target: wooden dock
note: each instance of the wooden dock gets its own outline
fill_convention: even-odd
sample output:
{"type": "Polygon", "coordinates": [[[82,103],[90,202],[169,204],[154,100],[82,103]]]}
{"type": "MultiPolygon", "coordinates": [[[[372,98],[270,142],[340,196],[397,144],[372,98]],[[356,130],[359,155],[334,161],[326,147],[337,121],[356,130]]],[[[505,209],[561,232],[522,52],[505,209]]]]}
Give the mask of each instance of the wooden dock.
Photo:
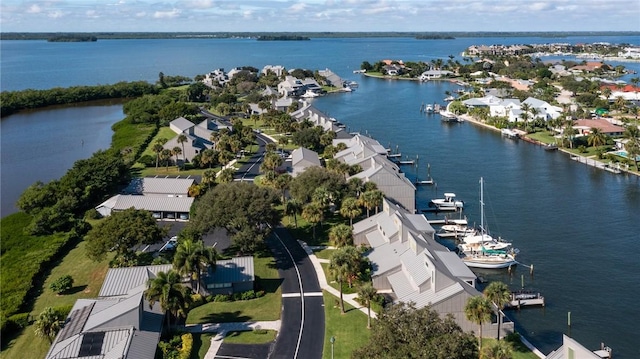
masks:
{"type": "Polygon", "coordinates": [[[511,301],[506,306],[507,309],[519,309],[523,307],[534,306],[545,306],[545,300],[543,296],[539,292],[521,291],[517,291],[511,293],[511,301]]]}

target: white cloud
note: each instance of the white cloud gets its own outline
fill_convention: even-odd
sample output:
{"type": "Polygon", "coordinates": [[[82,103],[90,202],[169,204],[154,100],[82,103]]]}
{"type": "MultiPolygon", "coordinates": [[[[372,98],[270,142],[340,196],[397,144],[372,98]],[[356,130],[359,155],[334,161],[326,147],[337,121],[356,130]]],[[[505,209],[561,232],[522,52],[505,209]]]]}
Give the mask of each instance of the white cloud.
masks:
{"type": "Polygon", "coordinates": [[[297,13],[305,11],[308,7],[308,5],[302,2],[298,2],[291,5],[288,9],[291,12],[297,13]]]}
{"type": "Polygon", "coordinates": [[[181,13],[181,10],[177,9],[173,9],[169,11],[156,11],[153,16],[154,18],[161,19],[169,19],[178,17],[181,13]]]}
{"type": "Polygon", "coordinates": [[[65,13],[59,10],[55,10],[50,12],[46,15],[50,18],[57,19],[61,18],[65,16],[65,13]]]}
{"type": "Polygon", "coordinates": [[[86,13],[85,13],[88,18],[98,18],[100,17],[97,11],[95,10],[87,10],[86,13]]]}
{"type": "Polygon", "coordinates": [[[185,2],[186,6],[186,7],[194,9],[209,9],[215,6],[212,0],[191,0],[185,2]]]}
{"type": "Polygon", "coordinates": [[[31,13],[36,14],[41,12],[42,10],[42,9],[39,5],[35,4],[33,4],[27,9],[27,13],[31,13]]]}

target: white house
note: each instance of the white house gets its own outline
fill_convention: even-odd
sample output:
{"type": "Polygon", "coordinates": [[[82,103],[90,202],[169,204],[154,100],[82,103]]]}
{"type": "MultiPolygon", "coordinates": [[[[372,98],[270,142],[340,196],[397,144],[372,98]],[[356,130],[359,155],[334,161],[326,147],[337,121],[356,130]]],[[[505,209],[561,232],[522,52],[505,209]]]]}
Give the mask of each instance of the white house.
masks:
{"type": "Polygon", "coordinates": [[[291,155],[292,177],[297,177],[300,173],[304,172],[307,168],[316,166],[320,168],[321,164],[319,157],[317,153],[313,151],[303,147],[299,147],[292,152],[291,155]]]}

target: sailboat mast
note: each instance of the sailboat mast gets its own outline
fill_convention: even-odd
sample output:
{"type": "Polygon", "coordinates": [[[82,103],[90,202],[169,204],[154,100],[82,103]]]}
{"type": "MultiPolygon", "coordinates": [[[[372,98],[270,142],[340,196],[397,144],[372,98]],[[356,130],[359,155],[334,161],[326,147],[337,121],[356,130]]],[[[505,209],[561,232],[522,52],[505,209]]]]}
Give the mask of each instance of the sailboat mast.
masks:
{"type": "Polygon", "coordinates": [[[480,196],[481,216],[481,229],[483,235],[485,233],[484,222],[484,210],[483,191],[483,179],[481,176],[480,181],[480,192],[481,190],[480,196]]]}

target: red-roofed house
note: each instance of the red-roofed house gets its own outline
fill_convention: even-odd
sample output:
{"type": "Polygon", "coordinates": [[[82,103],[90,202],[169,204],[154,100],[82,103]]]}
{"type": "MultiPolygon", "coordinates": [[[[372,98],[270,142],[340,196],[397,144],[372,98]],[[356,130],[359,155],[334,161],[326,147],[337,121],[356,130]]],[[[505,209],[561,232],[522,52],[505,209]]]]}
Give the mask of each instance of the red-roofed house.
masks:
{"type": "Polygon", "coordinates": [[[600,86],[600,90],[605,90],[603,89],[608,88],[613,92],[640,92],[640,87],[636,87],[630,84],[628,84],[622,87],[618,87],[617,85],[613,84],[605,84],[600,86]]]}
{"type": "Polygon", "coordinates": [[[592,128],[598,128],[604,133],[610,136],[617,136],[621,135],[625,130],[623,127],[615,125],[611,123],[604,119],[581,119],[574,121],[573,127],[577,130],[579,134],[585,136],[590,134],[592,128]]]}

